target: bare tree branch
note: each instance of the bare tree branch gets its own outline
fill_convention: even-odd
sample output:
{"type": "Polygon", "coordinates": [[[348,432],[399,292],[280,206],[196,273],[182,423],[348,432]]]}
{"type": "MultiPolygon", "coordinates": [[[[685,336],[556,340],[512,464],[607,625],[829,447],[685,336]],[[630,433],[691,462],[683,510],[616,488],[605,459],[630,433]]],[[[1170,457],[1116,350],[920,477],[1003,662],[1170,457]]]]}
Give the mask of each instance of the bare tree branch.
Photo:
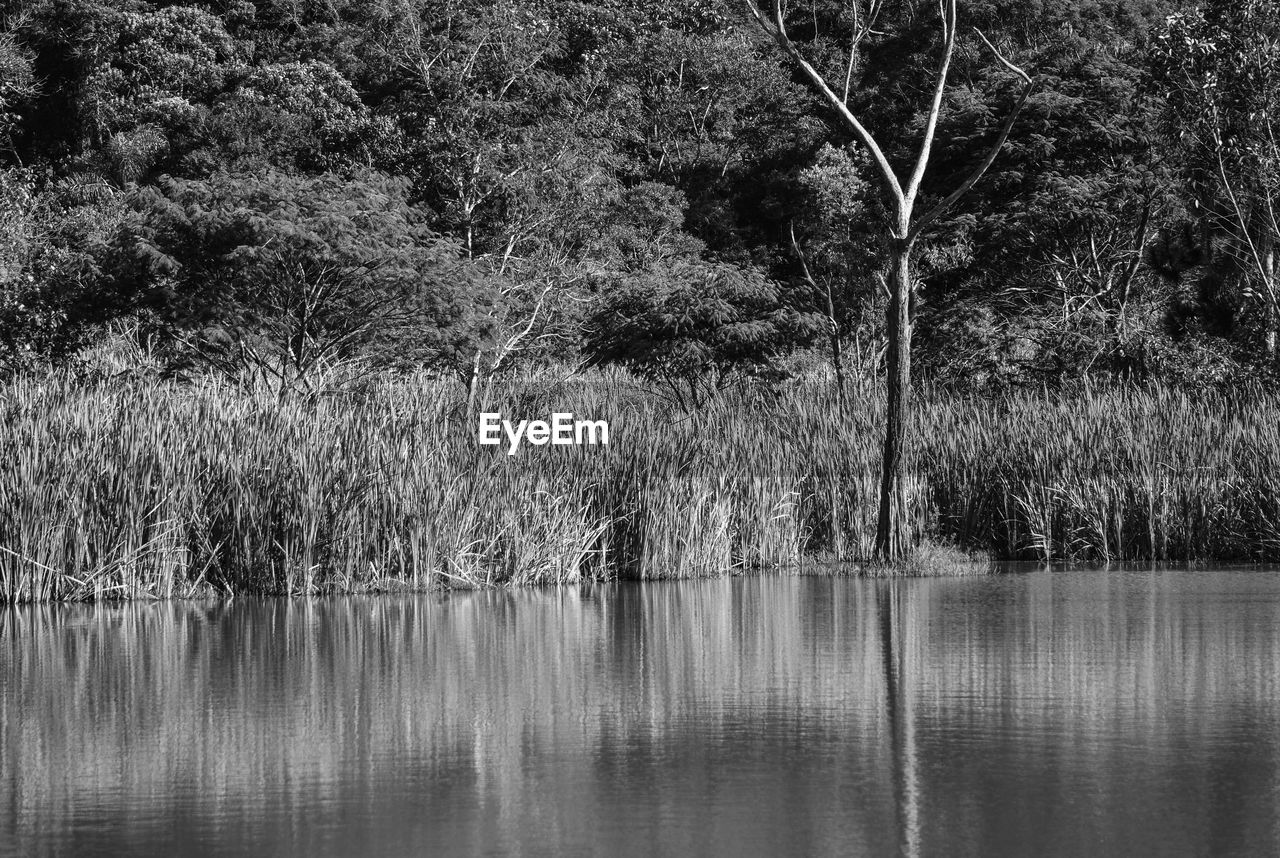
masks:
{"type": "Polygon", "coordinates": [[[857,64],[858,47],[865,37],[873,32],[878,17],[883,8],[884,0],[870,0],[865,21],[859,13],[859,4],[856,0],[851,4],[854,18],[842,99],[847,106],[854,71],[857,64]]]}
{"type": "Polygon", "coordinates": [[[1002,65],[1011,70],[1024,81],[1024,87],[1018,100],[1008,115],[999,133],[982,162],[959,187],[919,219],[908,236],[908,241],[912,241],[935,220],[944,213],[979,181],[992,164],[1005,143],[1018,116],[1022,110],[1034,88],[1034,82],[1027,73],[1007,60],[991,43],[980,30],[974,29],[982,40],[993,52],[1002,65]]]}
{"type": "Polygon", "coordinates": [[[879,174],[899,207],[903,206],[904,196],[900,183],[878,142],[849,109],[844,100],[832,90],[819,72],[806,60],[786,33],[782,17],[782,4],[780,0],[775,3],[774,23],[767,19],[754,0],[744,0],[746,7],[760,25],[799,66],[814,86],[843,119],[871,155],[877,166],[879,174]]]}
{"type": "Polygon", "coordinates": [[[948,73],[954,50],[956,33],[957,0],[941,0],[940,4],[944,31],[944,46],[939,68],[916,164],[905,191],[905,199],[907,210],[911,209],[926,171],[936,133],[936,129],[945,92],[948,73]]]}

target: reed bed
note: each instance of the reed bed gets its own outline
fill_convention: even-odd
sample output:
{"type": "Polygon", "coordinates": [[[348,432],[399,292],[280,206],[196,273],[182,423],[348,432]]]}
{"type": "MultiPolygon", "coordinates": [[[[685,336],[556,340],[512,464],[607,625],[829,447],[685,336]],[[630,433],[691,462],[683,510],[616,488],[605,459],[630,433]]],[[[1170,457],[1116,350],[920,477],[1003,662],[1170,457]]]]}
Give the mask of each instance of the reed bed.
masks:
{"type": "MultiPolygon", "coordinates": [[[[388,381],[359,394],[282,399],[213,383],[86,387],[51,378],[14,381],[0,391],[0,594],[4,602],[178,596],[205,592],[279,594],[557,583],[615,576],[650,578],[720,574],[737,569],[867,557],[874,533],[882,407],[876,390],[857,391],[842,411],[826,388],[804,384],[778,394],[726,396],[691,416],[624,380],[523,381],[496,392],[488,408],[514,418],[546,419],[553,410],[611,422],[608,447],[481,447],[461,397],[446,384],[416,380],[388,381]]],[[[1011,559],[1265,561],[1280,559],[1280,398],[1265,392],[1192,394],[1159,388],[1089,391],[1066,396],[1024,391],[986,400],[925,392],[919,401],[909,497],[913,535],[1011,559]]]]}

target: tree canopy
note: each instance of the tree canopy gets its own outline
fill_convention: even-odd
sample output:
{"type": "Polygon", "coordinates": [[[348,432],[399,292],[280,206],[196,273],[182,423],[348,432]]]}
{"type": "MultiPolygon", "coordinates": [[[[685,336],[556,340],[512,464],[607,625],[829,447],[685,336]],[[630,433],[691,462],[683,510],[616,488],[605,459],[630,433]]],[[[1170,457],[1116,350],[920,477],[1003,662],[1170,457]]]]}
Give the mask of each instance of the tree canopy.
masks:
{"type": "MultiPolygon", "coordinates": [[[[830,103],[821,100],[739,3],[473,0],[175,3],[156,0],[0,0],[0,359],[7,370],[67,360],[122,319],[166,345],[173,368],[246,366],[300,376],[327,360],[437,369],[474,386],[490,375],[544,362],[611,364],[682,380],[773,375],[798,350],[842,376],[883,372],[888,251],[877,171],[830,103]]],[[[960,4],[952,78],[939,107],[935,148],[919,194],[927,210],[979,165],[1022,86],[972,34],[974,26],[1009,62],[1033,71],[1035,84],[1000,154],[973,189],[920,236],[915,263],[916,368],[932,380],[970,387],[1057,383],[1093,376],[1214,382],[1274,377],[1280,309],[1274,269],[1279,163],[1273,128],[1280,101],[1280,24],[1273,3],[1153,0],[975,1],[960,4]]],[[[788,37],[879,136],[888,164],[909,174],[938,60],[937,3],[816,1],[785,6],[788,37]]]]}

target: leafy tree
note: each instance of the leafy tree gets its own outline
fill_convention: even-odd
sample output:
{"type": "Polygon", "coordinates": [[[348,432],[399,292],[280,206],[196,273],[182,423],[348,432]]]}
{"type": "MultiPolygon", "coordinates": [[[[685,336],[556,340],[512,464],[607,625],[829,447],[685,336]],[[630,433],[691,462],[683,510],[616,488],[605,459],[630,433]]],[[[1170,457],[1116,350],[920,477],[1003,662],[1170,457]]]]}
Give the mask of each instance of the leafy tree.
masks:
{"type": "Polygon", "coordinates": [[[44,0],[19,5],[10,0],[0,15],[10,21],[19,10],[24,25],[14,30],[30,59],[30,66],[40,89],[23,112],[17,148],[18,159],[29,164],[37,160],[55,160],[86,154],[94,145],[87,134],[89,124],[85,103],[85,83],[108,46],[114,39],[115,22],[126,3],[112,4],[90,0],[44,0]]]}
{"type": "Polygon", "coordinates": [[[780,288],[756,269],[744,269],[725,264],[679,259],[666,266],[627,275],[610,284],[606,297],[592,321],[586,349],[591,365],[623,365],[646,379],[664,385],[684,408],[698,405],[710,393],[743,378],[771,373],[776,359],[791,346],[814,332],[815,320],[786,309],[780,298],[780,288]]]}
{"type": "MultiPolygon", "coordinates": [[[[1129,32],[1110,34],[1101,26],[1087,37],[1065,29],[1026,52],[1027,62],[1038,69],[1037,84],[999,160],[971,194],[973,202],[965,213],[941,223],[931,272],[925,277],[918,309],[923,353],[922,369],[938,378],[991,382],[1050,379],[1093,371],[1142,372],[1149,348],[1161,335],[1168,293],[1141,263],[1163,217],[1176,207],[1167,158],[1160,150],[1154,121],[1162,101],[1143,82],[1142,49],[1134,46],[1129,32]]],[[[954,99],[945,118],[952,153],[979,147],[993,107],[977,87],[968,97],[954,99]]]]}
{"type": "Polygon", "coordinates": [[[517,362],[553,352],[571,356],[579,339],[584,304],[592,286],[611,263],[600,256],[611,252],[601,237],[601,223],[617,221],[624,212],[623,157],[614,140],[616,128],[608,110],[608,89],[597,63],[574,61],[557,19],[561,5],[529,7],[511,3],[448,3],[422,0],[404,7],[383,60],[407,80],[403,89],[381,107],[398,121],[401,147],[386,147],[383,165],[413,178],[416,196],[434,212],[433,226],[458,241],[467,257],[503,283],[492,309],[493,340],[472,355],[468,384],[473,401],[482,382],[517,362]]]}
{"type": "Polygon", "coordinates": [[[126,264],[156,299],[156,305],[192,354],[222,369],[272,378],[281,388],[307,384],[316,370],[337,362],[357,360],[377,365],[449,364],[486,337],[485,304],[489,285],[460,259],[459,248],[424,226],[422,214],[405,202],[406,183],[373,173],[347,180],[330,174],[306,178],[268,171],[265,175],[219,174],[206,181],[169,179],[161,188],[139,191],[136,204],[146,215],[141,231],[121,238],[126,264]]]}
{"type": "Polygon", "coordinates": [[[796,170],[828,135],[788,73],[742,22],[693,4],[685,21],[682,15],[666,16],[671,25],[651,25],[599,52],[599,74],[617,151],[623,156],[619,173],[624,182],[643,180],[673,185],[688,202],[685,228],[720,257],[741,264],[761,264],[773,269],[779,257],[790,254],[788,244],[777,245],[794,213],[791,203],[796,170]]]}
{"type": "MultiPolygon", "coordinates": [[[[1012,61],[1038,71],[1033,92],[977,38],[938,24],[937,3],[845,1],[783,5],[780,30],[773,3],[732,9],[719,0],[581,3],[576,0],[236,0],[202,5],[166,0],[0,0],[0,168],[28,167],[8,176],[5,330],[27,360],[66,359],[108,319],[139,311],[210,356],[227,353],[239,333],[215,348],[196,321],[197,309],[228,329],[267,337],[261,302],[239,320],[230,312],[231,270],[266,272],[268,263],[227,255],[277,227],[241,236],[201,226],[183,253],[168,250],[183,230],[142,242],[105,243],[112,231],[141,238],[167,228],[152,204],[179,205],[174,177],[210,190],[231,223],[231,184],[270,175],[280,194],[337,194],[337,183],[367,184],[370,169],[394,178],[417,224],[454,243],[476,288],[423,329],[451,331],[451,345],[403,346],[407,361],[430,357],[472,387],[523,363],[577,357],[600,310],[625,283],[718,265],[763,273],[796,314],[824,319],[820,343],[839,375],[880,373],[894,322],[881,311],[901,312],[894,379],[909,371],[963,386],[1061,380],[1087,373],[1187,376],[1201,357],[1211,358],[1216,379],[1277,349],[1270,211],[1276,155],[1269,151],[1275,13],[1267,4],[1157,0],[965,0],[963,15],[1012,61]],[[166,255],[219,284],[202,303],[198,278],[162,270],[166,255]],[[987,158],[1017,103],[1023,108],[993,162],[987,158]],[[961,187],[967,202],[933,215],[961,187]],[[141,206],[132,216],[119,205],[122,189],[141,206]],[[774,38],[761,41],[754,7],[774,38]]],[[[396,336],[365,338],[353,354],[382,355],[396,336]]]]}
{"type": "Polygon", "coordinates": [[[368,166],[374,159],[369,147],[389,129],[375,120],[350,82],[334,66],[319,60],[260,65],[251,69],[233,92],[222,98],[210,120],[212,135],[222,146],[242,154],[255,154],[279,168],[321,172],[349,169],[358,165],[368,166]]]}
{"type": "Polygon", "coordinates": [[[826,145],[799,175],[799,184],[804,190],[796,220],[789,227],[789,236],[807,295],[805,305],[823,316],[838,393],[842,398],[845,386],[845,351],[851,339],[858,366],[876,362],[877,341],[882,339],[884,325],[876,317],[876,310],[883,312],[882,294],[884,279],[880,262],[881,242],[875,231],[876,192],[863,176],[868,163],[855,152],[826,145]]]}
{"type": "Polygon", "coordinates": [[[1269,363],[1275,364],[1280,323],[1280,291],[1275,258],[1280,245],[1280,143],[1280,9],[1264,0],[1229,3],[1212,1],[1197,11],[1172,15],[1156,42],[1154,53],[1156,75],[1169,89],[1167,122],[1179,136],[1195,207],[1215,232],[1226,238],[1225,248],[1243,284],[1243,304],[1262,318],[1250,326],[1262,330],[1263,349],[1269,363]]]}
{"type": "Polygon", "coordinates": [[[41,364],[65,362],[97,335],[108,321],[130,311],[129,297],[118,292],[104,267],[113,233],[128,217],[118,196],[68,180],[56,182],[29,169],[0,171],[0,368],[10,372],[41,364]]]}
{"type": "Polygon", "coordinates": [[[109,22],[115,40],[84,81],[81,109],[88,138],[103,157],[108,174],[121,183],[135,181],[167,158],[173,159],[186,147],[213,105],[244,71],[247,50],[229,35],[218,16],[195,7],[173,6],[155,11],[117,13],[109,22]]]}

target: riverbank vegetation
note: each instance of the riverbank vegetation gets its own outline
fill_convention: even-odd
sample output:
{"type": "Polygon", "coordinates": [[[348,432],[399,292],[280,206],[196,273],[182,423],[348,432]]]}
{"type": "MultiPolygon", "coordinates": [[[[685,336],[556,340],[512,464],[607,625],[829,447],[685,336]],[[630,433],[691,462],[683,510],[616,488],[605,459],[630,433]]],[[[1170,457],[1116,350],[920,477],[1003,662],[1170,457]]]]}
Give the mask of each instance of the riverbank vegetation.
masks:
{"type": "Polygon", "coordinates": [[[8,598],[179,592],[196,584],[234,592],[555,580],[602,574],[656,575],[768,565],[799,557],[878,557],[973,550],[1005,557],[1264,559],[1275,552],[1271,417],[1280,373],[1280,147],[1280,7],[1266,0],[1065,0],[901,0],[655,0],[649,3],[563,0],[0,0],[0,372],[12,426],[0,431],[9,467],[0,546],[8,598]],[[609,450],[541,450],[511,462],[475,448],[471,424],[484,401],[516,418],[565,411],[618,424],[609,450]],[[551,367],[592,381],[546,387],[551,367]],[[866,523],[873,488],[880,498],[874,535],[866,523]]]}
{"type": "MultiPolygon", "coordinates": [[[[881,400],[874,390],[853,391],[842,410],[826,384],[796,384],[774,392],[725,394],[690,414],[628,379],[517,382],[494,390],[490,405],[514,416],[543,419],[560,409],[611,421],[609,446],[523,447],[512,457],[501,447],[481,447],[461,389],[446,382],[398,380],[372,384],[363,392],[306,398],[247,393],[220,383],[81,386],[53,381],[11,383],[0,401],[0,593],[5,601],[168,596],[196,593],[293,593],[554,583],[604,577],[678,577],[869,556],[875,535],[881,400]]],[[[1011,559],[1268,561],[1280,558],[1280,397],[1264,392],[1196,394],[1153,388],[1011,393],[983,399],[926,391],[917,414],[920,450],[910,463],[909,506],[914,537],[1011,559]]]]}

